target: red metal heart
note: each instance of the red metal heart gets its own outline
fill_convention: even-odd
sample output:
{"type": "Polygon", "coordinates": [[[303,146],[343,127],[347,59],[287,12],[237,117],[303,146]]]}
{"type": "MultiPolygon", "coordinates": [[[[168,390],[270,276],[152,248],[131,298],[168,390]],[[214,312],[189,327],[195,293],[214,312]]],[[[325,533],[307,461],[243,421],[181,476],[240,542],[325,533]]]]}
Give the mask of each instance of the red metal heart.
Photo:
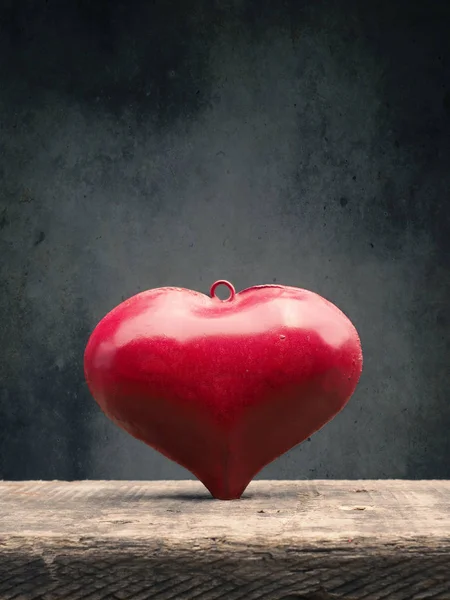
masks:
{"type": "Polygon", "coordinates": [[[336,415],[345,405],[356,388],[362,369],[362,355],[359,337],[350,320],[335,306],[315,293],[297,288],[274,285],[256,286],[237,293],[230,283],[221,281],[211,287],[211,298],[199,292],[177,288],[158,288],[141,293],[120,304],[101,320],[90,337],[85,353],[85,374],[91,393],[107,416],[132,435],[189,470],[219,499],[238,499],[251,480],[264,466],[310,436],[336,415]],[[227,285],[230,297],[223,302],[214,293],[219,284],[227,285]]]}

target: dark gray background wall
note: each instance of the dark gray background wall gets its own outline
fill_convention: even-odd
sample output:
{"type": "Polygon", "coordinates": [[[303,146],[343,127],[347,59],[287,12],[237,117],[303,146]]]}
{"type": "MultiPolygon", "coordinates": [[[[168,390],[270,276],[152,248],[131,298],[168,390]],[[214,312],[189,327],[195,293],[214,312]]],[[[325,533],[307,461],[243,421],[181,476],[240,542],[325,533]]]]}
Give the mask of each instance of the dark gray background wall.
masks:
{"type": "Polygon", "coordinates": [[[366,367],[357,392],[342,414],[315,436],[262,471],[264,478],[450,478],[450,315],[450,204],[450,11],[448,2],[251,0],[117,1],[1,0],[0,23],[0,479],[183,478],[191,475],[109,424],[90,397],[83,380],[82,361],[85,342],[99,319],[122,299],[148,288],[174,284],[207,292],[214,279],[228,278],[239,288],[273,281],[312,289],[334,302],[349,315],[361,333],[366,367]]]}

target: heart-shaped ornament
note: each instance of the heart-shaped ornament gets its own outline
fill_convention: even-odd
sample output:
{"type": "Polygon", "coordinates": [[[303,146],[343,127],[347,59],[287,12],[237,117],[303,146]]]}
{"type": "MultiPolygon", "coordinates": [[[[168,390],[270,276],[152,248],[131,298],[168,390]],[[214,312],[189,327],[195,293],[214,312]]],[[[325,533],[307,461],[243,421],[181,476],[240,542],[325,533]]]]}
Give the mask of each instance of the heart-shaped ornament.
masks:
{"type": "Polygon", "coordinates": [[[362,370],[362,353],[358,333],[349,319],[334,305],[315,293],[297,288],[278,285],[260,285],[236,293],[230,282],[218,281],[211,288],[210,297],[195,291],[178,288],[158,288],[140,293],[120,304],[102,319],[93,332],[86,347],[84,362],[86,379],[92,395],[109,418],[133,436],[189,470],[204,484],[216,499],[238,499],[254,476],[266,465],[316,432],[343,408],[355,390],[362,370]],[[229,297],[223,301],[216,296],[216,288],[222,284],[229,288],[229,297]]]}

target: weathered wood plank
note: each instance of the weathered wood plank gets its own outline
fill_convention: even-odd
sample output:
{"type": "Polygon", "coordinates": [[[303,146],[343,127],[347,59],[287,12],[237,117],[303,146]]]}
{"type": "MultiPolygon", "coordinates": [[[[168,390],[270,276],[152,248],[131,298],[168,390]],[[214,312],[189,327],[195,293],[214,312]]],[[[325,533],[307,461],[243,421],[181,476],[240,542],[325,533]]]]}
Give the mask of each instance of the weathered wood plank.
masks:
{"type": "Polygon", "coordinates": [[[405,482],[407,481],[256,481],[251,484],[241,500],[228,502],[213,500],[200,483],[192,481],[168,482],[0,482],[0,598],[71,600],[86,598],[134,600],[141,599],[252,600],[312,597],[308,594],[322,589],[322,598],[416,600],[423,599],[450,600],[450,481],[405,482]]]}

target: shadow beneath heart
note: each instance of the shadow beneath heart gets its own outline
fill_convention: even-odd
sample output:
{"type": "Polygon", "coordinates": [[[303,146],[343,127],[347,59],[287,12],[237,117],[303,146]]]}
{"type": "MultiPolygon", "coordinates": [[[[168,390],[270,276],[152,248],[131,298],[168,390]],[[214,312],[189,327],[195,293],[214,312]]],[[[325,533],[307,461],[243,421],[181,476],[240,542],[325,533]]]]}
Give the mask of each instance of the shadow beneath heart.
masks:
{"type": "Polygon", "coordinates": [[[217,500],[210,495],[198,494],[182,494],[174,492],[173,493],[153,494],[149,494],[140,496],[139,500],[143,499],[154,500],[183,501],[184,502],[212,502],[217,500]]]}

